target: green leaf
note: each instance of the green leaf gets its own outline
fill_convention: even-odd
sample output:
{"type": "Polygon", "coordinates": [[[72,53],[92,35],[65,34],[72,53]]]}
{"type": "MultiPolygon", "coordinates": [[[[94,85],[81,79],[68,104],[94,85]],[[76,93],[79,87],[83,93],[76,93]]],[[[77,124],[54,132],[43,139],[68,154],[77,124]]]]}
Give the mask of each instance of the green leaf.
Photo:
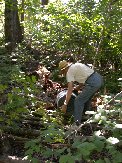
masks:
{"type": "Polygon", "coordinates": [[[105,142],[103,141],[99,141],[101,140],[97,139],[94,141],[95,147],[96,145],[96,150],[100,152],[101,151],[103,150],[105,142]]]}
{"type": "Polygon", "coordinates": [[[59,160],[59,163],[74,163],[75,161],[74,157],[70,155],[62,155],[59,160]]]}
{"type": "Polygon", "coordinates": [[[94,150],[96,150],[96,146],[92,143],[86,142],[77,144],[79,143],[77,141],[75,145],[76,147],[74,147],[78,149],[77,153],[81,153],[79,154],[85,158],[88,158],[89,157],[91,152],[94,150]],[[77,145],[78,146],[76,146],[76,145],[77,145]]]}
{"type": "Polygon", "coordinates": [[[54,152],[54,156],[57,157],[61,156],[61,153],[62,155],[67,148],[65,147],[61,149],[56,150],[58,149],[55,149],[54,152]]]}
{"type": "Polygon", "coordinates": [[[34,163],[38,163],[40,161],[36,158],[32,158],[32,162],[34,163]]]}
{"type": "Polygon", "coordinates": [[[81,144],[77,147],[79,148],[83,148],[87,150],[87,151],[91,151],[95,149],[96,149],[96,147],[93,143],[85,142],[81,144]]]}
{"type": "Polygon", "coordinates": [[[122,153],[117,151],[116,155],[114,155],[113,159],[113,163],[122,163],[122,153]]]}
{"type": "Polygon", "coordinates": [[[34,84],[36,81],[36,77],[34,76],[32,76],[32,80],[34,84]]]}
{"type": "Polygon", "coordinates": [[[79,145],[80,143],[81,145],[81,141],[77,140],[76,139],[72,145],[73,148],[77,148],[79,145]]]}
{"type": "Polygon", "coordinates": [[[2,117],[0,117],[0,122],[4,121],[4,118],[2,117]]]}
{"type": "Polygon", "coordinates": [[[17,108],[16,112],[19,113],[28,113],[28,110],[25,108],[17,108]]]}
{"type": "Polygon", "coordinates": [[[47,150],[43,152],[43,156],[47,158],[51,157],[53,153],[54,153],[52,149],[48,148],[45,149],[47,150]]]}
{"type": "Polygon", "coordinates": [[[94,162],[96,163],[105,163],[105,161],[101,159],[100,159],[96,161],[94,162]]]}
{"type": "Polygon", "coordinates": [[[111,163],[111,162],[108,158],[104,158],[105,162],[106,163],[111,163]]]}

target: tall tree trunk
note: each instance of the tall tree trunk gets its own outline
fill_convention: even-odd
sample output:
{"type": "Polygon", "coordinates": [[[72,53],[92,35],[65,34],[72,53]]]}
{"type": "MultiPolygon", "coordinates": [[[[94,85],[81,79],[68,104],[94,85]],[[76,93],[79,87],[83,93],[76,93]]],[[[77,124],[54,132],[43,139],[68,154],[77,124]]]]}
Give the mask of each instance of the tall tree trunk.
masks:
{"type": "MultiPolygon", "coordinates": [[[[26,0],[22,0],[21,9],[22,9],[21,18],[21,22],[24,22],[24,1],[26,0]]],[[[24,37],[24,26],[21,26],[22,30],[22,34],[24,37]]]]}
{"type": "Polygon", "coordinates": [[[47,5],[48,4],[48,0],[41,0],[42,4],[43,5],[47,5]]]}
{"type": "Polygon", "coordinates": [[[20,25],[18,13],[17,0],[5,0],[5,39],[7,51],[8,49],[11,52],[16,46],[16,44],[21,42],[23,38],[22,31],[22,29],[20,25]]]}

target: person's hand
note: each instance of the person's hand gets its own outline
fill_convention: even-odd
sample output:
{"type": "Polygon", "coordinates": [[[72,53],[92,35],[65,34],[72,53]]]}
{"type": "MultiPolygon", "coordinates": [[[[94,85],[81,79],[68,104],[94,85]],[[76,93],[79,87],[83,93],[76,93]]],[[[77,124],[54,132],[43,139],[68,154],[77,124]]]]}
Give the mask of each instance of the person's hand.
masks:
{"type": "Polygon", "coordinates": [[[61,111],[64,113],[66,113],[67,107],[67,105],[64,105],[61,107],[61,111]]]}

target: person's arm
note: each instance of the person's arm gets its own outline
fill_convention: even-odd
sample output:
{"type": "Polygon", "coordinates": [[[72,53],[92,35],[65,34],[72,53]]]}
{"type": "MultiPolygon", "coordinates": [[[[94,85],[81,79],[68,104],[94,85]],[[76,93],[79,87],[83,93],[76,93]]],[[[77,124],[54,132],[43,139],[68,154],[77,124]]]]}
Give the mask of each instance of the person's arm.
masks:
{"type": "Polygon", "coordinates": [[[66,112],[67,106],[72,94],[73,88],[73,82],[69,82],[68,85],[68,90],[66,96],[66,100],[65,98],[64,105],[62,106],[62,110],[65,114],[66,112]]]}
{"type": "Polygon", "coordinates": [[[65,104],[67,105],[71,97],[73,89],[73,82],[69,82],[68,85],[68,90],[66,95],[65,104]]]}

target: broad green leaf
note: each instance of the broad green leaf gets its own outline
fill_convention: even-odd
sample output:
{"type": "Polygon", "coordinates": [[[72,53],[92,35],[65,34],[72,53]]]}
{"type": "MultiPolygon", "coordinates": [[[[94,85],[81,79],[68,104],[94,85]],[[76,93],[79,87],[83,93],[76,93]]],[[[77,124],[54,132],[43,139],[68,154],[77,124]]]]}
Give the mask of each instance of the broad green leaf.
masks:
{"type": "Polygon", "coordinates": [[[36,81],[36,77],[34,76],[32,76],[32,80],[34,84],[36,81]]]}
{"type": "Polygon", "coordinates": [[[100,152],[101,151],[103,150],[105,143],[104,141],[99,141],[101,140],[97,139],[94,141],[95,147],[96,145],[96,150],[100,152]]]}
{"type": "Polygon", "coordinates": [[[79,140],[75,140],[73,144],[72,145],[73,148],[77,148],[79,145],[80,143],[81,145],[81,141],[79,140]]]}
{"type": "Polygon", "coordinates": [[[116,153],[117,154],[113,156],[113,163],[122,163],[122,152],[117,151],[116,153]]]}
{"type": "Polygon", "coordinates": [[[111,162],[108,158],[104,158],[105,162],[106,163],[111,163],[111,162]]]}
{"type": "Polygon", "coordinates": [[[105,163],[105,161],[101,159],[100,159],[96,161],[94,162],[96,163],[105,163]]]}
{"type": "Polygon", "coordinates": [[[38,163],[40,161],[36,158],[32,158],[32,162],[34,163],[38,163]]]}
{"type": "Polygon", "coordinates": [[[4,118],[2,117],[0,117],[0,122],[4,121],[4,118]]]}
{"type": "Polygon", "coordinates": [[[95,149],[96,149],[96,147],[93,143],[85,142],[84,143],[80,143],[82,144],[78,145],[77,149],[78,147],[78,149],[83,148],[88,150],[86,151],[91,151],[95,149]]]}
{"type": "Polygon", "coordinates": [[[59,163],[74,163],[75,161],[73,156],[69,155],[62,155],[59,160],[59,163]]]}
{"type": "Polygon", "coordinates": [[[54,153],[52,149],[48,148],[45,149],[47,150],[43,152],[43,156],[47,158],[51,157],[54,153]]]}
{"type": "Polygon", "coordinates": [[[58,157],[61,156],[62,152],[63,154],[64,152],[67,148],[65,147],[61,149],[56,150],[58,149],[55,149],[54,152],[54,156],[57,156],[55,157],[59,156],[58,157]]]}

